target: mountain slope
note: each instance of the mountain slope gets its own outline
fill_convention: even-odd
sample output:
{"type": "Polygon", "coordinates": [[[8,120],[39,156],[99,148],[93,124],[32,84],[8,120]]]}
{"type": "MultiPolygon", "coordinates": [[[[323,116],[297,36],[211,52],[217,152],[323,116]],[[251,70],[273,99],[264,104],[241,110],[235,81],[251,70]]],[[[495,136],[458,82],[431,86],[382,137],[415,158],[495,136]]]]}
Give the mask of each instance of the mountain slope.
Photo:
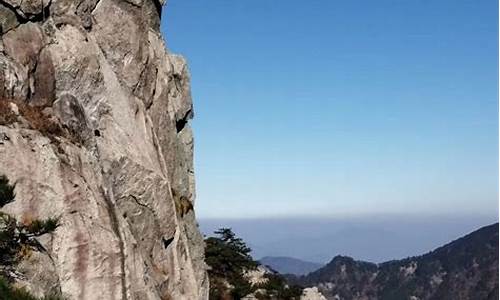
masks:
{"type": "Polygon", "coordinates": [[[278,257],[266,256],[258,261],[262,264],[268,266],[280,273],[284,274],[305,275],[318,269],[324,265],[318,263],[310,262],[290,257],[278,257]]]}
{"type": "Polygon", "coordinates": [[[337,256],[326,266],[306,276],[289,279],[294,282],[306,286],[318,286],[319,290],[329,299],[350,299],[354,300],[371,299],[397,300],[402,299],[478,299],[498,299],[498,222],[478,230],[424,255],[405,259],[386,262],[379,265],[355,260],[348,257],[337,256]]]}

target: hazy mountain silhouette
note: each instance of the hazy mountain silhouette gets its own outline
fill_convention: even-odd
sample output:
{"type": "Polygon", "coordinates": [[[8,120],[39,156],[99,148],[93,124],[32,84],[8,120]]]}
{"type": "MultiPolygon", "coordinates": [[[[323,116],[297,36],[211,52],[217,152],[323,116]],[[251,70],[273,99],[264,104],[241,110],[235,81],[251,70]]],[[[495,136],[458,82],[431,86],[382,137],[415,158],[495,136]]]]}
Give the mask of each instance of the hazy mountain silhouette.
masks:
{"type": "Polygon", "coordinates": [[[268,256],[260,259],[259,262],[264,265],[268,266],[274,270],[282,274],[305,275],[318,269],[322,267],[322,264],[305,261],[299,259],[288,257],[274,257],[268,256]]]}
{"type": "Polygon", "coordinates": [[[497,221],[497,217],[471,216],[452,217],[392,216],[368,216],[339,219],[315,218],[252,219],[242,220],[232,219],[200,219],[200,226],[203,233],[209,235],[220,227],[231,227],[237,235],[243,238],[252,249],[252,257],[274,256],[279,257],[291,257],[306,261],[325,264],[335,256],[341,254],[376,263],[418,255],[445,244],[478,228],[484,224],[492,223],[497,221]]]}

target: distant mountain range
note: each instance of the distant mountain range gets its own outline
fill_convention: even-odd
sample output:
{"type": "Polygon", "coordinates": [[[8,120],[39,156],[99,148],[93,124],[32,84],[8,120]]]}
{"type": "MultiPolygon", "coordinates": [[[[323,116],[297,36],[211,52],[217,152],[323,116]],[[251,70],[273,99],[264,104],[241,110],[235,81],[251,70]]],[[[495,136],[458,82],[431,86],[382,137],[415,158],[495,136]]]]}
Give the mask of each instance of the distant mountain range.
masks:
{"type": "Polygon", "coordinates": [[[480,216],[476,215],[462,216],[445,216],[393,215],[381,216],[377,215],[355,216],[343,218],[337,217],[253,219],[200,219],[200,226],[203,233],[211,237],[215,231],[221,227],[230,228],[249,245],[252,250],[252,257],[259,258],[268,256],[279,257],[293,257],[301,260],[326,264],[337,254],[341,254],[361,260],[377,263],[418,255],[441,246],[466,234],[486,224],[497,222],[498,218],[493,212],[491,216],[480,216]]]}
{"type": "Polygon", "coordinates": [[[283,274],[305,275],[311,272],[315,271],[323,266],[322,264],[312,262],[304,261],[299,259],[288,257],[275,257],[267,256],[259,260],[260,263],[271,268],[276,271],[283,274]]]}
{"type": "Polygon", "coordinates": [[[433,299],[438,300],[459,300],[463,299],[486,300],[494,300],[499,299],[498,279],[498,241],[498,222],[478,230],[424,255],[377,264],[355,260],[349,257],[338,256],[325,266],[305,276],[288,276],[290,282],[306,287],[317,286],[324,296],[329,299],[356,300],[400,300],[404,299],[415,300],[433,299]]]}

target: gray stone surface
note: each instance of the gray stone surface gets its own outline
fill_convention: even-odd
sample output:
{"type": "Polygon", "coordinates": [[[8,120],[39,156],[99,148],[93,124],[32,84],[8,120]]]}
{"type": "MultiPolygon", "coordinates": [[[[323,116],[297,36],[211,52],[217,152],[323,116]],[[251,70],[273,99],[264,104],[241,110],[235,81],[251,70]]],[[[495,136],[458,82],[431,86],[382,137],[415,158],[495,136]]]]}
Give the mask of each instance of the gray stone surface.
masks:
{"type": "Polygon", "coordinates": [[[326,299],[319,291],[317,287],[311,287],[313,288],[308,288],[304,289],[303,293],[301,297],[301,300],[326,300],[326,299]]]}
{"type": "Polygon", "coordinates": [[[193,162],[193,137],[188,121],[193,115],[188,70],[184,59],[167,51],[159,31],[160,18],[158,9],[165,1],[151,0],[79,0],[25,1],[0,0],[0,16],[10,16],[0,23],[3,29],[0,41],[0,101],[16,102],[20,106],[29,105],[42,110],[44,118],[55,121],[63,133],[53,134],[20,113],[17,122],[0,125],[0,135],[9,137],[0,144],[0,171],[16,184],[16,201],[3,208],[23,220],[61,216],[61,227],[41,240],[47,251],[34,254],[19,265],[19,283],[38,295],[57,292],[70,299],[208,299],[208,281],[203,255],[203,239],[198,229],[193,209],[195,193],[193,162]],[[18,24],[13,15],[32,20],[18,24]]]}
{"type": "Polygon", "coordinates": [[[14,12],[10,9],[9,9],[4,6],[0,5],[0,33],[5,33],[14,28],[18,25],[17,18],[14,12]]]}

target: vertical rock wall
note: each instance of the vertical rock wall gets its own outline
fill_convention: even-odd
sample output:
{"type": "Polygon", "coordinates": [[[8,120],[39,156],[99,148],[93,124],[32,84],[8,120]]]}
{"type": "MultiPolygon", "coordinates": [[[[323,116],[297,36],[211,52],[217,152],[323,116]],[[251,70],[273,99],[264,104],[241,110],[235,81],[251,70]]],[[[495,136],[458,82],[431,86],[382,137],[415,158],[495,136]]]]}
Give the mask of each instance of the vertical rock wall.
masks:
{"type": "Polygon", "coordinates": [[[203,257],[203,239],[197,227],[193,209],[195,195],[193,165],[193,137],[188,121],[193,116],[188,69],[182,57],[168,53],[159,31],[162,0],[0,0],[0,172],[16,183],[16,201],[3,208],[26,223],[33,219],[61,216],[61,226],[53,233],[39,238],[46,251],[30,253],[17,267],[16,280],[36,294],[57,293],[71,299],[208,299],[208,284],[203,257]]]}

